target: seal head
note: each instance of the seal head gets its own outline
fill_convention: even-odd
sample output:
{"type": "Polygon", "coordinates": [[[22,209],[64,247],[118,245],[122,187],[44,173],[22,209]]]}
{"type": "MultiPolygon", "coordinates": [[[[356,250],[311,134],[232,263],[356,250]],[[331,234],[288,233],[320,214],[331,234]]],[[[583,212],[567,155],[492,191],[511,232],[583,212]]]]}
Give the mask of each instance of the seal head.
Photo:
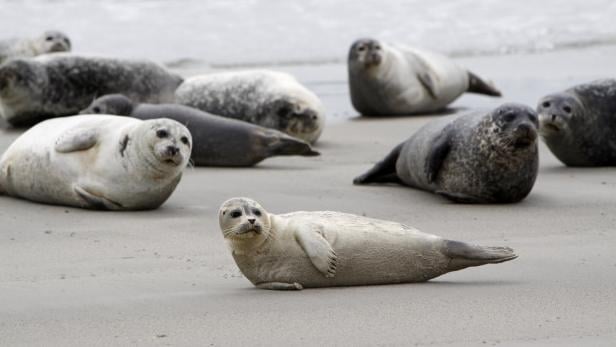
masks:
{"type": "Polygon", "coordinates": [[[384,53],[381,44],[376,40],[368,38],[363,38],[355,41],[351,46],[348,56],[348,60],[351,66],[357,68],[369,69],[380,65],[384,57],[384,53]]]}
{"type": "Polygon", "coordinates": [[[51,30],[45,32],[40,36],[36,39],[35,43],[36,49],[38,54],[52,53],[57,52],[67,52],[71,50],[71,42],[67,35],[62,32],[58,31],[51,30]]]}
{"type": "Polygon", "coordinates": [[[251,199],[243,197],[228,199],[221,206],[219,210],[219,224],[224,237],[228,242],[232,250],[241,253],[247,252],[251,249],[258,248],[271,237],[271,224],[270,217],[266,210],[258,203],[251,199]]]}
{"type": "Polygon", "coordinates": [[[96,99],[86,108],[79,113],[82,114],[110,114],[115,115],[130,116],[134,109],[135,103],[127,97],[121,94],[109,94],[96,99]]]}
{"type": "MultiPolygon", "coordinates": [[[[144,163],[151,168],[154,173],[182,169],[185,167],[190,157],[192,138],[190,133],[186,127],[175,121],[163,118],[153,120],[143,121],[135,131],[141,140],[137,142],[138,150],[144,157],[144,163]],[[164,163],[162,166],[155,163],[164,163]]],[[[128,136],[121,141],[127,143],[131,141],[128,136]]]]}

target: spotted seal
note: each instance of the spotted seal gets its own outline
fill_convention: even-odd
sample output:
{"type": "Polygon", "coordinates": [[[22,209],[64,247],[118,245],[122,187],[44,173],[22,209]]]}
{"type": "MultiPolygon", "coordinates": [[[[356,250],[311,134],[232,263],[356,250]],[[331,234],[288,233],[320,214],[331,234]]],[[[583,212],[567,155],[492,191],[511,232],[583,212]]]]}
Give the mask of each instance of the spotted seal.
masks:
{"type": "Polygon", "coordinates": [[[229,166],[233,167],[252,166],[269,157],[287,155],[315,156],[320,154],[313,150],[308,143],[275,130],[262,127],[242,121],[216,116],[187,106],[175,104],[136,104],[125,96],[118,94],[112,94],[98,98],[81,113],[90,114],[110,114],[128,116],[144,120],[164,117],[178,121],[187,127],[193,136],[193,147],[191,155],[192,162],[198,166],[229,166]]]}
{"type": "Polygon", "coordinates": [[[267,212],[259,203],[247,198],[233,198],[223,203],[219,211],[219,221],[222,232],[230,247],[234,259],[240,270],[256,287],[264,289],[291,290],[314,287],[344,286],[423,282],[449,272],[486,264],[507,262],[517,257],[511,248],[503,247],[485,247],[444,239],[398,223],[343,213],[326,211],[310,212],[296,212],[278,215],[267,212]]]}
{"type": "Polygon", "coordinates": [[[171,195],[179,181],[190,157],[191,136],[188,130],[176,121],[165,119],[142,121],[134,118],[106,115],[88,115],[52,119],[40,123],[28,130],[14,141],[0,159],[0,191],[9,195],[43,203],[65,205],[93,209],[128,210],[153,209],[161,205],[171,195]]]}
{"type": "Polygon", "coordinates": [[[363,115],[371,116],[394,115],[405,115],[440,111],[465,92],[477,93],[492,96],[501,96],[500,91],[473,73],[458,65],[449,59],[437,53],[411,47],[386,43],[373,39],[361,39],[353,42],[348,55],[348,69],[351,100],[355,109],[363,115]]]}
{"type": "Polygon", "coordinates": [[[226,117],[233,118],[281,131],[310,143],[314,143],[321,134],[325,123],[323,105],[317,96],[299,83],[294,77],[286,73],[266,70],[249,70],[245,71],[215,73],[188,78],[176,91],[177,103],[197,108],[206,112],[226,117]]]}
{"type": "Polygon", "coordinates": [[[44,54],[58,52],[67,52],[71,50],[71,42],[68,36],[62,32],[59,31],[49,30],[38,36],[33,38],[15,38],[4,40],[0,40],[0,64],[7,60],[14,58],[22,58],[33,57],[44,54]]]}
{"type": "Polygon", "coordinates": [[[548,95],[540,100],[537,107],[540,123],[540,134],[551,151],[560,161],[569,166],[616,166],[616,79],[604,79],[578,85],[559,93],[548,95]]]}
{"type": "Polygon", "coordinates": [[[394,182],[437,193],[457,202],[470,203],[509,203],[521,201],[530,193],[536,179],[538,170],[537,128],[538,124],[536,112],[527,106],[516,104],[505,104],[488,113],[477,112],[459,116],[444,117],[432,121],[421,128],[406,141],[397,146],[384,160],[378,163],[370,170],[354,180],[354,184],[365,184],[375,182],[394,182]]]}
{"type": "Polygon", "coordinates": [[[154,103],[173,102],[175,89],[182,81],[181,77],[152,62],[109,58],[79,56],[66,53],[58,53],[29,59],[14,59],[0,66],[0,116],[13,125],[29,125],[44,119],[61,116],[74,115],[87,106],[98,96],[115,93],[122,93],[137,101],[154,103]]]}

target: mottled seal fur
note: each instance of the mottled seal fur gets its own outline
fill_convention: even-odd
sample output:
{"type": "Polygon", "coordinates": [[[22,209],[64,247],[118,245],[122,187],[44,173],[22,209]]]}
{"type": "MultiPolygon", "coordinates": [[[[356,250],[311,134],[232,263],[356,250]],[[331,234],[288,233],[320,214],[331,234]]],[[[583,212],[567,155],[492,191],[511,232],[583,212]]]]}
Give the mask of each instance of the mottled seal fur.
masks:
{"type": "Polygon", "coordinates": [[[0,40],[0,64],[10,59],[17,58],[24,58],[33,57],[44,54],[58,52],[67,52],[71,50],[71,42],[67,35],[59,31],[50,30],[37,37],[31,38],[15,38],[4,40],[0,40]]]}
{"type": "Polygon", "coordinates": [[[0,192],[13,196],[44,203],[65,205],[93,209],[126,210],[152,209],[158,207],[171,195],[179,181],[190,156],[191,135],[183,125],[168,119],[159,119],[144,121],[127,117],[104,115],[88,115],[53,119],[42,122],[27,131],[14,141],[0,159],[0,192]]]}
{"type": "Polygon", "coordinates": [[[540,133],[548,147],[557,158],[568,166],[616,166],[616,79],[604,79],[578,85],[559,93],[548,95],[540,100],[537,107],[540,123],[540,133]]]}
{"type": "Polygon", "coordinates": [[[29,59],[14,59],[0,66],[0,116],[13,125],[29,125],[44,119],[61,116],[74,115],[87,106],[98,96],[120,92],[137,101],[154,103],[173,102],[175,89],[182,81],[181,77],[170,72],[160,65],[147,61],[140,61],[80,56],[63,53],[58,53],[29,59]]]}
{"type": "Polygon", "coordinates": [[[118,94],[112,94],[96,99],[89,107],[81,112],[87,114],[110,114],[128,116],[144,120],[164,117],[178,121],[187,127],[193,136],[193,147],[191,155],[192,162],[198,166],[229,166],[233,167],[252,166],[269,157],[287,155],[315,156],[320,154],[313,150],[308,143],[275,130],[262,127],[245,122],[213,115],[187,106],[175,104],[136,104],[125,96],[118,94]]]}
{"type": "Polygon", "coordinates": [[[471,92],[500,97],[500,91],[474,74],[439,54],[415,48],[381,42],[373,39],[361,39],[353,42],[348,55],[348,66],[350,93],[353,106],[360,113],[367,116],[406,115],[441,111],[449,104],[465,92],[471,92]]]}
{"type": "Polygon", "coordinates": [[[483,247],[446,239],[421,232],[414,228],[402,224],[344,213],[327,211],[311,212],[296,212],[279,215],[269,213],[256,202],[247,198],[233,198],[223,203],[218,214],[221,230],[231,249],[233,258],[244,276],[260,289],[294,290],[315,287],[368,285],[417,282],[426,281],[449,272],[480,265],[505,262],[517,258],[512,249],[504,247],[483,247]]]}
{"type": "Polygon", "coordinates": [[[440,118],[430,122],[419,130],[406,141],[399,145],[382,161],[376,164],[371,170],[355,179],[354,184],[363,184],[375,182],[394,182],[437,193],[457,202],[474,203],[510,203],[520,201],[529,194],[534,184],[538,170],[537,128],[538,122],[536,113],[527,106],[515,104],[505,104],[488,113],[478,112],[465,115],[440,118]]]}
{"type": "Polygon", "coordinates": [[[321,134],[324,124],[324,113],[322,104],[318,97],[299,83],[294,77],[286,73],[263,70],[250,70],[246,71],[216,73],[188,78],[176,91],[176,102],[214,114],[245,121],[265,127],[281,131],[310,143],[314,143],[321,134]]]}

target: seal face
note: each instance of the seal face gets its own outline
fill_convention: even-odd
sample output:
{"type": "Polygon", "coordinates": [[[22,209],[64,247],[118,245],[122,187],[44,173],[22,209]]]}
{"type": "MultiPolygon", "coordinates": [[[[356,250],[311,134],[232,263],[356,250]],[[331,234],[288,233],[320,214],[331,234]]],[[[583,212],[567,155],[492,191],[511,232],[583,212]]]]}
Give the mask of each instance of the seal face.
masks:
{"type": "Polygon", "coordinates": [[[139,102],[170,102],[174,100],[174,91],[181,82],[183,78],[169,72],[161,66],[147,61],[135,61],[105,58],[85,57],[66,54],[52,54],[29,59],[15,59],[0,66],[0,115],[12,125],[28,125],[47,118],[77,114],[81,110],[89,105],[97,96],[112,93],[122,93],[139,102]]]}
{"type": "Polygon", "coordinates": [[[505,104],[488,113],[474,113],[458,116],[440,118],[429,123],[420,129],[406,141],[399,145],[384,159],[367,172],[354,180],[355,185],[376,182],[394,182],[437,193],[457,202],[470,203],[508,203],[520,201],[528,195],[532,189],[538,172],[538,151],[536,142],[538,122],[536,113],[525,105],[505,104]]]}
{"type": "Polygon", "coordinates": [[[24,58],[37,56],[42,54],[58,52],[67,52],[71,50],[71,42],[67,35],[59,31],[50,30],[35,38],[20,38],[0,41],[0,63],[13,58],[24,58]]]}
{"type": "Polygon", "coordinates": [[[95,209],[125,210],[150,209],[160,206],[172,193],[179,181],[190,156],[192,138],[188,130],[177,122],[167,119],[159,119],[144,121],[130,118],[105,115],[88,115],[54,119],[43,122],[33,127],[20,136],[7,150],[0,159],[0,190],[9,195],[43,203],[56,204],[95,209]]]}
{"type": "Polygon", "coordinates": [[[185,125],[192,134],[194,145],[191,156],[192,162],[198,166],[229,166],[233,167],[252,166],[269,157],[287,155],[315,156],[320,154],[313,150],[308,143],[275,130],[262,127],[238,120],[216,116],[187,106],[174,104],[136,104],[126,97],[118,94],[111,94],[94,100],[90,106],[81,112],[87,114],[109,114],[129,116],[144,120],[164,117],[175,120],[185,125]]]}
{"type": "Polygon", "coordinates": [[[366,38],[355,41],[350,48],[348,56],[348,69],[351,100],[355,109],[363,115],[404,115],[440,111],[464,92],[471,92],[500,97],[501,93],[490,84],[440,54],[406,46],[388,44],[374,39],[366,38]]]}
{"type": "Polygon", "coordinates": [[[562,162],[569,166],[616,166],[616,124],[614,120],[616,116],[616,79],[604,79],[576,86],[562,92],[549,95],[540,100],[537,107],[540,123],[540,132],[545,142],[554,155],[562,162]]]}
{"type": "Polygon", "coordinates": [[[265,127],[281,131],[310,143],[314,143],[321,134],[324,124],[324,115],[322,103],[316,95],[303,86],[293,77],[286,73],[262,70],[250,70],[248,71],[215,73],[193,77],[186,80],[176,91],[176,101],[181,104],[196,108],[217,115],[242,120],[265,127]]]}
{"type": "Polygon", "coordinates": [[[326,211],[312,212],[297,212],[280,215],[270,214],[258,203],[248,198],[233,198],[223,203],[219,211],[220,228],[231,249],[233,257],[242,273],[256,286],[263,289],[296,290],[308,287],[347,286],[415,282],[425,281],[443,274],[473,266],[504,262],[517,257],[509,247],[482,247],[455,241],[446,240],[434,235],[426,234],[402,224],[343,213],[326,211]]]}

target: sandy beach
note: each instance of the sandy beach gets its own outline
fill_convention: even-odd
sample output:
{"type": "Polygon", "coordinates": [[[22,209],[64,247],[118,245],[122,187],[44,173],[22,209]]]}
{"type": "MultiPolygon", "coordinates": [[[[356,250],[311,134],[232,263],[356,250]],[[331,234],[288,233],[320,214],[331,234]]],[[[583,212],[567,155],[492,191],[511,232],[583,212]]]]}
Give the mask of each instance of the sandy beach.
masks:
{"type": "MultiPolygon", "coordinates": [[[[613,346],[616,341],[616,168],[566,168],[540,143],[540,173],[531,195],[521,203],[510,205],[458,205],[432,194],[397,186],[352,186],[351,181],[434,116],[360,120],[350,106],[346,82],[346,66],[339,64],[270,67],[292,73],[323,99],[328,111],[328,126],[316,147],[323,155],[313,158],[293,157],[268,159],[256,167],[244,169],[189,168],[172,197],[158,210],[143,212],[99,212],[37,204],[0,195],[0,346],[59,346],[158,345],[181,346],[278,345],[458,345],[613,346]],[[233,196],[252,196],[273,214],[299,210],[334,210],[401,222],[440,236],[485,245],[508,245],[520,255],[515,261],[451,273],[423,284],[414,284],[306,290],[299,292],[275,292],[255,289],[238,271],[218,227],[217,211],[221,202],[233,196]]],[[[534,105],[540,97],[578,83],[616,75],[616,46],[600,46],[538,54],[474,57],[455,60],[495,82],[506,95],[501,100],[466,94],[452,105],[457,110],[494,107],[509,100],[534,105]]],[[[1,129],[0,152],[5,150],[22,130],[1,129]]],[[[177,70],[187,76],[204,70],[195,65],[177,70]]]]}

